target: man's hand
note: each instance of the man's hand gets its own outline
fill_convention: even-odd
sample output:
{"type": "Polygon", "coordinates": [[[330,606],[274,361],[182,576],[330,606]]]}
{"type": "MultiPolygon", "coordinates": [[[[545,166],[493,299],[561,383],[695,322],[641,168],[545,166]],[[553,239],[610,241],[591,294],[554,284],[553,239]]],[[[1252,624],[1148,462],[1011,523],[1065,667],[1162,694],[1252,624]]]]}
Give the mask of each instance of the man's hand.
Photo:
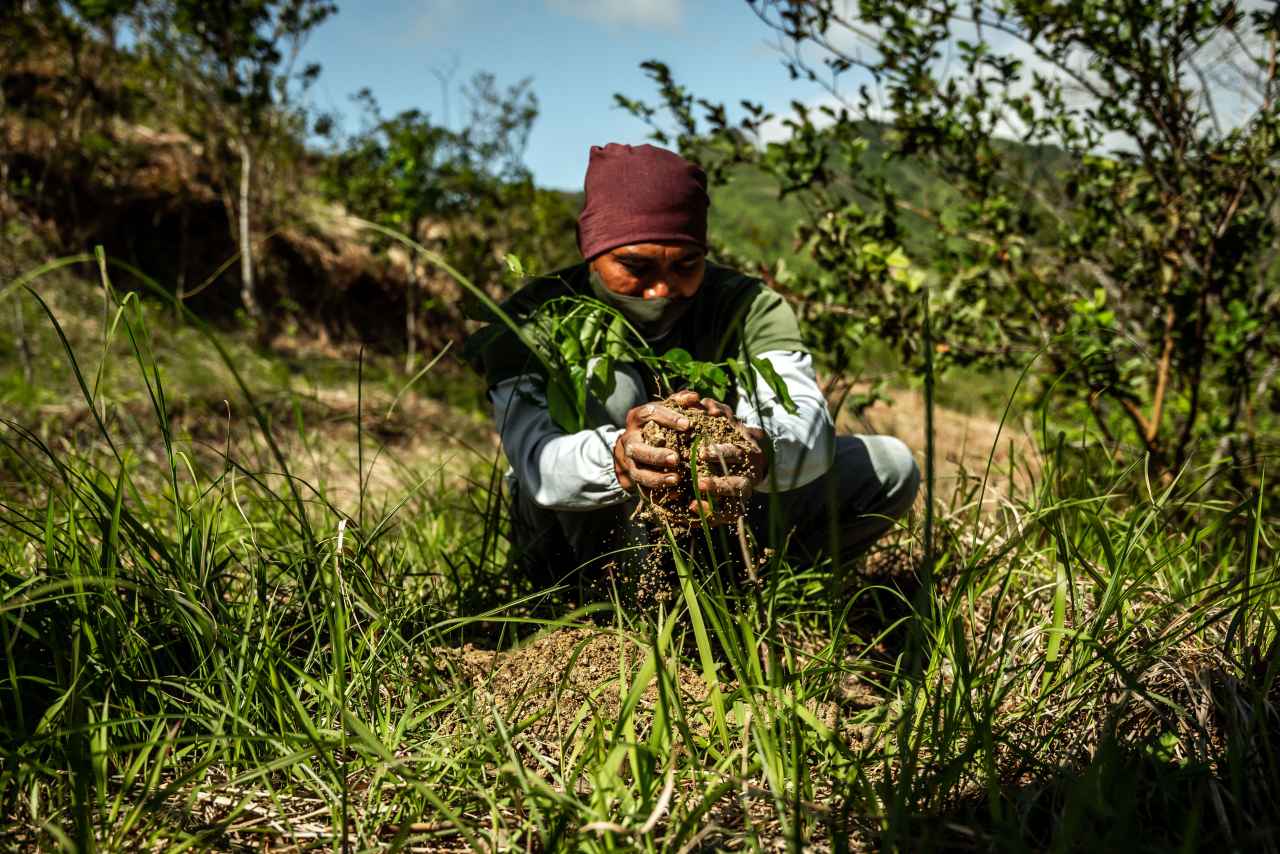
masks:
{"type": "Polygon", "coordinates": [[[628,413],[624,432],[615,443],[613,452],[615,472],[623,489],[631,493],[637,486],[649,489],[670,488],[679,483],[679,455],[671,449],[654,447],[645,443],[642,434],[644,426],[651,421],[668,428],[682,432],[691,429],[691,423],[687,417],[679,412],[679,408],[697,408],[701,405],[695,392],[680,392],[668,399],[676,408],[657,403],[648,403],[632,408],[628,413]]]}
{"type": "MultiPolygon", "coordinates": [[[[649,403],[634,408],[628,413],[626,427],[614,447],[614,467],[620,484],[625,490],[670,488],[679,484],[681,461],[675,450],[648,445],[643,438],[642,430],[649,421],[682,432],[692,429],[689,419],[681,413],[682,409],[698,410],[739,423],[731,408],[711,398],[701,398],[693,391],[682,391],[668,399],[667,404],[649,403]]],[[[715,498],[735,498],[746,500],[763,479],[767,460],[762,447],[764,433],[759,429],[739,425],[750,447],[732,443],[702,445],[699,451],[697,492],[702,497],[691,500],[689,511],[715,525],[730,521],[734,517],[717,512],[713,505],[715,498]]]]}
{"type": "Polygon", "coordinates": [[[707,519],[714,526],[731,521],[737,517],[718,512],[710,498],[730,498],[747,499],[765,476],[766,457],[762,447],[765,435],[761,429],[741,425],[733,411],[726,405],[711,398],[702,398],[697,405],[711,415],[725,418],[737,426],[746,438],[745,444],[729,443],[702,445],[699,451],[698,488],[702,500],[695,498],[690,505],[691,512],[707,519]]]}

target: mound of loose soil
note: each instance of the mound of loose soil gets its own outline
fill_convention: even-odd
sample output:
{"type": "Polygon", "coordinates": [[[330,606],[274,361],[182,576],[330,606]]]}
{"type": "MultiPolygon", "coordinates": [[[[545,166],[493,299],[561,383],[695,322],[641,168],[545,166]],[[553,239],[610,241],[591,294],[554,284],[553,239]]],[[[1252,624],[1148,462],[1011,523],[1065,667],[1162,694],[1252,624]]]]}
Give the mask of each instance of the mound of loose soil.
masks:
{"type": "MultiPolygon", "coordinates": [[[[691,430],[680,432],[649,421],[641,431],[645,442],[651,446],[676,450],[680,458],[681,481],[673,487],[650,492],[647,512],[652,521],[666,523],[677,529],[688,529],[699,523],[698,515],[690,510],[690,504],[696,497],[691,463],[700,448],[714,444],[734,444],[749,452],[755,447],[737,422],[700,411],[682,410],[691,423],[691,430]]],[[[698,472],[716,476],[729,475],[750,476],[749,462],[744,458],[734,462],[721,460],[712,462],[697,461],[698,472]]],[[[732,517],[741,517],[745,512],[745,502],[741,499],[718,498],[716,507],[720,513],[732,517]]],[[[669,398],[665,403],[674,407],[669,398]]]]}
{"type": "MultiPolygon", "coordinates": [[[[436,650],[473,684],[480,696],[492,702],[507,721],[513,724],[528,722],[520,733],[549,743],[588,735],[598,721],[608,731],[615,723],[625,697],[648,652],[644,646],[616,632],[584,629],[562,629],[544,635],[516,650],[497,652],[478,650],[469,646],[461,650],[436,650]]],[[[674,679],[677,691],[690,707],[701,707],[707,695],[706,683],[690,668],[677,667],[674,679]]],[[[641,696],[636,711],[637,729],[646,730],[658,701],[656,680],[651,681],[641,696]]]]}

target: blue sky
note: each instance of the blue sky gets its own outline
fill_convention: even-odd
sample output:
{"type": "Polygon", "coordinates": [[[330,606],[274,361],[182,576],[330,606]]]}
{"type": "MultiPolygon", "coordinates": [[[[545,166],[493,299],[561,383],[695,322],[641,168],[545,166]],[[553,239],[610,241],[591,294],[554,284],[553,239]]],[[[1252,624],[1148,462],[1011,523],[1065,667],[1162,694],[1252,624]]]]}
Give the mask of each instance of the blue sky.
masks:
{"type": "Polygon", "coordinates": [[[302,59],[321,63],[324,69],[312,96],[317,108],[354,114],[349,95],[369,86],[388,115],[409,108],[421,108],[437,121],[445,120],[441,84],[431,69],[445,71],[456,65],[450,118],[455,127],[465,108],[455,89],[477,71],[490,71],[504,87],[530,75],[542,110],[530,139],[526,159],[540,185],[569,189],[580,188],[589,146],[612,141],[640,143],[648,132],[644,124],[613,105],[614,92],[653,102],[657,91],[638,66],[643,60],[658,59],[670,65],[677,79],[701,97],[735,104],[744,97],[785,113],[792,98],[809,101],[822,96],[816,85],[790,81],[777,51],[769,45],[775,37],[743,0],[339,0],[339,13],[312,33],[302,59]]]}

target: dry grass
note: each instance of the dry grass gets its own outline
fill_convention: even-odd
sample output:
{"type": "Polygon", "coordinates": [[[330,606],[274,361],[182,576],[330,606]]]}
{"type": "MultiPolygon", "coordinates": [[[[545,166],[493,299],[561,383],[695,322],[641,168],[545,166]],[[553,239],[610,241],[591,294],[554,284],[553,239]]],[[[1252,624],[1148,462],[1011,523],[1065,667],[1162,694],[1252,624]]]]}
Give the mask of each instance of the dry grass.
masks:
{"type": "MultiPolygon", "coordinates": [[[[965,412],[938,406],[935,410],[935,461],[940,495],[948,497],[975,476],[980,477],[991,465],[983,511],[989,511],[1014,494],[1025,494],[1042,468],[1033,426],[1014,413],[1012,419],[1001,426],[998,414],[965,412]]],[[[914,449],[925,448],[925,403],[923,393],[898,387],[885,392],[892,402],[876,402],[860,419],[843,412],[836,429],[847,432],[895,435],[914,449]]]]}

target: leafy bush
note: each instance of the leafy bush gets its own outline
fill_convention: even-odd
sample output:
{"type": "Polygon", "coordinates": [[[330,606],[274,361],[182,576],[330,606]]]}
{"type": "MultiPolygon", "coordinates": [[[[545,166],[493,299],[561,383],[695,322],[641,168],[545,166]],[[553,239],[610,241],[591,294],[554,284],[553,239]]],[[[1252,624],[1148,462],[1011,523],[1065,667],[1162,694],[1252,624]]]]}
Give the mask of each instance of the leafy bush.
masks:
{"type": "Polygon", "coordinates": [[[757,15],[782,35],[792,75],[829,84],[833,103],[812,109],[796,103],[786,139],[759,147],[754,141],[772,114],[744,101],[745,118],[732,122],[724,106],[697,99],[660,63],[647,63],[674,131],[656,108],[619,96],[620,101],[720,177],[743,163],[774,176],[781,196],[799,196],[810,215],[796,233],[815,269],[775,271],[778,283],[808,304],[807,318],[830,367],[847,369],[867,336],[885,340],[917,369],[924,363],[923,342],[932,340],[937,365],[1018,366],[1043,353],[1043,378],[1094,423],[1112,449],[1137,445],[1165,475],[1180,469],[1201,445],[1255,467],[1262,457],[1280,357],[1276,231],[1280,176],[1280,111],[1275,104],[1280,11],[1212,2],[1121,2],[869,0],[847,5],[827,0],[752,0],[757,15]],[[877,161],[923,170],[947,189],[927,196],[905,195],[877,161]],[[932,302],[932,339],[923,335],[925,298],[932,302]],[[1222,112],[1232,103],[1249,108],[1231,123],[1222,112]],[[865,81],[848,91],[840,84],[851,71],[865,81]]]}
{"type": "MultiPolygon", "coordinates": [[[[347,140],[324,161],[319,178],[323,192],[362,216],[432,244],[450,257],[460,273],[483,285],[501,280],[501,247],[524,256],[538,269],[550,269],[567,262],[572,253],[573,214],[569,200],[561,194],[537,189],[522,159],[526,140],[539,109],[527,79],[501,92],[490,74],[478,74],[466,91],[471,107],[471,123],[459,132],[434,124],[428,115],[412,109],[387,118],[368,89],[355,96],[365,115],[365,129],[347,140]]],[[[406,315],[407,364],[412,364],[418,330],[419,308],[426,295],[418,286],[426,271],[415,263],[406,315]]],[[[395,243],[382,237],[378,243],[386,250],[395,243]]]]}
{"type": "Polygon", "coordinates": [[[552,299],[539,308],[525,328],[547,370],[547,395],[551,418],[569,433],[585,429],[588,393],[603,401],[613,392],[616,365],[623,363],[642,365],[656,378],[663,397],[680,388],[688,388],[721,401],[726,400],[732,382],[749,389],[755,388],[757,371],[789,412],[796,408],[782,379],[766,359],[752,358],[745,360],[731,357],[720,363],[697,360],[684,348],[673,348],[657,355],[637,330],[617,310],[594,298],[578,296],[552,299]]]}

